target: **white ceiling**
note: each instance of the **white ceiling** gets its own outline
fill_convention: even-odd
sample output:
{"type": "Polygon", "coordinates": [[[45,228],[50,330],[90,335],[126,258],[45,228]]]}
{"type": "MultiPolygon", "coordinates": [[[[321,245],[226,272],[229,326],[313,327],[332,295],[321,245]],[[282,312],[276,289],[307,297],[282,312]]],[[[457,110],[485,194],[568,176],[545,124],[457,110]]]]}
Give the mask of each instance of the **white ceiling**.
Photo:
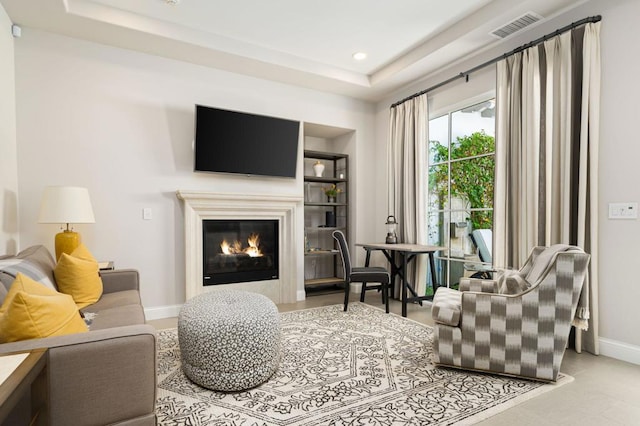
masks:
{"type": "Polygon", "coordinates": [[[400,87],[434,72],[460,58],[501,42],[488,33],[531,10],[547,19],[584,2],[568,0],[242,0],[182,0],[172,5],[163,0],[0,0],[12,21],[27,31],[30,27],[249,75],[370,100],[378,100],[400,87]],[[368,55],[364,61],[353,60],[352,55],[360,50],[368,55]]]}

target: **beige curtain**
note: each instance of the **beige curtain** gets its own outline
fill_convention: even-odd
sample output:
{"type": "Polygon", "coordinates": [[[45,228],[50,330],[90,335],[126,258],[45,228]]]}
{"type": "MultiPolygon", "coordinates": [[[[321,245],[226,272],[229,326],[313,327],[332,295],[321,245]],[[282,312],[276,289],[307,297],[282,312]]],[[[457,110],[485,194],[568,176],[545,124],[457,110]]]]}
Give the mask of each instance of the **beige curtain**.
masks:
{"type": "Polygon", "coordinates": [[[494,219],[494,264],[499,267],[520,268],[533,246],[560,243],[578,245],[591,254],[590,273],[582,293],[574,324],[576,328],[575,350],[581,351],[583,347],[590,352],[598,354],[598,311],[597,192],[599,129],[600,56],[599,38],[600,22],[578,27],[497,63],[496,184],[494,219]]]}
{"type": "MultiPolygon", "coordinates": [[[[388,150],[388,214],[395,216],[398,222],[398,242],[427,244],[426,207],[426,178],[426,155],[428,136],[428,110],[427,95],[423,94],[390,108],[390,127],[388,150]]],[[[418,256],[409,271],[409,279],[419,295],[424,295],[426,288],[426,256],[418,256]]],[[[396,297],[400,287],[396,286],[396,297]]]]}

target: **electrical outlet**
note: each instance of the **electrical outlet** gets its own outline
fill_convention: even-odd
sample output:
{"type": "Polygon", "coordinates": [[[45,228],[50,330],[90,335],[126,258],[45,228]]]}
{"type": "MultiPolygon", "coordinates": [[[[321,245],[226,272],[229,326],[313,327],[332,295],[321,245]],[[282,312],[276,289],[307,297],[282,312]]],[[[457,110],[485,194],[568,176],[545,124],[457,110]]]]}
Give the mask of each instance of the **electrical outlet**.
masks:
{"type": "Polygon", "coordinates": [[[143,208],[143,219],[146,220],[152,220],[152,209],[150,208],[143,208]]]}
{"type": "Polygon", "coordinates": [[[625,219],[632,220],[638,218],[638,203],[609,203],[609,219],[625,219]]]}

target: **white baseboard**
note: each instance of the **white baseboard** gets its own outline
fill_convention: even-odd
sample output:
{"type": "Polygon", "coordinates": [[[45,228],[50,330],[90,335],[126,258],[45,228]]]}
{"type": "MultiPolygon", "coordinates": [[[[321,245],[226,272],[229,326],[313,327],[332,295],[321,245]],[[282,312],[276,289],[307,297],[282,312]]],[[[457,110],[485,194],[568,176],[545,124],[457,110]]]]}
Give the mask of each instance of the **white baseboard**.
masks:
{"type": "Polygon", "coordinates": [[[631,363],[640,365],[640,346],[633,345],[618,341],[605,338],[599,338],[600,350],[600,354],[606,356],[631,363]]]}
{"type": "Polygon", "coordinates": [[[182,306],[183,305],[169,305],[167,306],[162,306],[149,308],[145,308],[144,311],[146,320],[154,320],[168,318],[177,317],[182,306]]]}

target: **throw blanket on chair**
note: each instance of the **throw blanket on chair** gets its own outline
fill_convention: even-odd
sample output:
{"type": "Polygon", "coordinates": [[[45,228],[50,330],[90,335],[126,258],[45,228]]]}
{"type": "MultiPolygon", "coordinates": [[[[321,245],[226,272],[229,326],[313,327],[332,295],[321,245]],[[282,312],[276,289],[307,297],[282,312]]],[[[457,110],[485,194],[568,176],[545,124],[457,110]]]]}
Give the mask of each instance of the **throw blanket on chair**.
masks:
{"type": "MultiPolygon", "coordinates": [[[[517,294],[526,290],[537,283],[544,275],[547,269],[558,254],[562,252],[577,251],[582,252],[582,249],[576,246],[561,244],[557,244],[546,248],[538,255],[533,264],[528,271],[524,270],[520,271],[512,270],[508,270],[502,271],[501,275],[497,278],[499,291],[502,294],[517,294]]],[[[582,330],[587,330],[589,317],[588,275],[587,273],[572,325],[582,330]]]]}
{"type": "MultiPolygon", "coordinates": [[[[538,257],[538,259],[532,267],[527,276],[527,281],[534,283],[541,278],[545,271],[547,266],[551,263],[558,253],[574,251],[583,252],[580,247],[562,244],[556,244],[545,249],[538,257]]],[[[582,330],[588,330],[588,322],[590,315],[589,311],[588,274],[586,274],[576,312],[571,325],[582,330]]]]}

